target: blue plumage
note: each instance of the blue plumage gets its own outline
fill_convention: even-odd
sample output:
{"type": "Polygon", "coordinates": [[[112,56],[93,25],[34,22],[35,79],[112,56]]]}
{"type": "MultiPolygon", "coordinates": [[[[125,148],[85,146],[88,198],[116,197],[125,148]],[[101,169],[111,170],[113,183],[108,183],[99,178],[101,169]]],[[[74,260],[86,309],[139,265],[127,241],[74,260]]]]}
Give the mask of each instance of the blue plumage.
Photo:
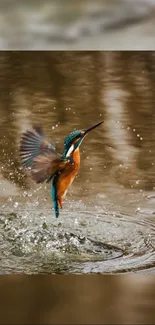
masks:
{"type": "Polygon", "coordinates": [[[79,130],[75,130],[72,132],[65,138],[64,143],[64,148],[63,157],[65,157],[74,140],[78,139],[80,137],[81,133],[81,131],[79,130]]]}

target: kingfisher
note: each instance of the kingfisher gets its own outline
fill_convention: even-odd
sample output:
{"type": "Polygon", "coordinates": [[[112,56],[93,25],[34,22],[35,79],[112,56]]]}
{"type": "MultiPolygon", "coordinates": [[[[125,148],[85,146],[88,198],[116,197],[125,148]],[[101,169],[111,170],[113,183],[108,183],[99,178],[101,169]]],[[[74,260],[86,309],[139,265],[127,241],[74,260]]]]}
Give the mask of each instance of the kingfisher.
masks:
{"type": "Polygon", "coordinates": [[[71,185],[79,170],[80,166],[80,152],[79,148],[83,140],[88,133],[103,123],[102,121],[86,129],[72,131],[64,140],[64,149],[62,154],[57,153],[53,144],[47,140],[44,134],[42,127],[38,126],[34,126],[30,129],[23,133],[20,140],[20,144],[19,148],[21,164],[23,168],[29,172],[32,179],[37,183],[51,183],[51,193],[56,219],[59,215],[59,208],[61,208],[62,210],[63,200],[66,195],[68,189],[71,185]]]}

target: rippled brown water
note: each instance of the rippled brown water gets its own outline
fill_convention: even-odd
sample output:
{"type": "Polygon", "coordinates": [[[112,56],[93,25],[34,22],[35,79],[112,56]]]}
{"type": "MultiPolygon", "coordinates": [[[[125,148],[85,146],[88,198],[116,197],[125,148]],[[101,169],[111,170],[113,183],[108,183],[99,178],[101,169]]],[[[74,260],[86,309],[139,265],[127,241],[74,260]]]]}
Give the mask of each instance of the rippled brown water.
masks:
{"type": "Polygon", "coordinates": [[[154,87],[155,75],[154,52],[0,52],[0,191],[0,236],[1,256],[0,273],[69,273],[140,272],[154,272],[155,254],[154,250],[155,238],[154,214],[155,192],[155,167],[154,163],[155,149],[154,131],[155,127],[154,100],[154,87]],[[81,166],[80,173],[69,191],[60,216],[56,221],[53,211],[49,187],[35,185],[23,172],[20,168],[18,152],[18,146],[21,133],[35,122],[42,125],[48,138],[55,141],[58,151],[62,153],[64,137],[75,128],[84,128],[103,119],[105,124],[88,135],[81,147],[81,166]]]}

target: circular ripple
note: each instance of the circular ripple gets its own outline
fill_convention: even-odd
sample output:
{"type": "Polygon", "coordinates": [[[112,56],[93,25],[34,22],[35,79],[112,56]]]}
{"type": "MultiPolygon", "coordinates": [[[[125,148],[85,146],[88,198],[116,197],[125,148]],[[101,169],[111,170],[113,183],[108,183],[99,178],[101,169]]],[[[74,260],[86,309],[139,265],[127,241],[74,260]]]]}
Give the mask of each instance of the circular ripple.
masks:
{"type": "Polygon", "coordinates": [[[141,216],[135,219],[129,216],[123,215],[116,215],[105,212],[94,214],[90,212],[82,211],[74,213],[63,212],[60,219],[51,218],[51,212],[47,214],[42,211],[39,215],[25,211],[21,213],[1,213],[0,218],[0,244],[2,253],[0,271],[2,273],[18,272],[33,273],[84,273],[125,272],[152,267],[155,260],[154,249],[155,230],[154,221],[141,216]]]}

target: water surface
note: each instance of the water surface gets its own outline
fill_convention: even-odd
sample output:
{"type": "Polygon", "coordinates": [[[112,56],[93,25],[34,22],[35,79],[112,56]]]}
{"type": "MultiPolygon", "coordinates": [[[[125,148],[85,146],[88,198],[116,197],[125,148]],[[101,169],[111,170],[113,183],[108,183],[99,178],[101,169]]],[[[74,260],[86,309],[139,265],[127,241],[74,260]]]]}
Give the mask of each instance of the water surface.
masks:
{"type": "Polygon", "coordinates": [[[43,52],[1,52],[0,59],[0,77],[1,81],[0,92],[0,201],[0,244],[1,248],[0,259],[0,273],[39,273],[43,274],[60,273],[89,273],[154,272],[155,258],[154,246],[155,240],[155,219],[154,215],[155,195],[155,169],[154,165],[155,147],[154,81],[155,77],[154,52],[43,52]],[[79,174],[69,191],[59,218],[55,218],[50,195],[50,185],[36,185],[24,172],[21,168],[19,160],[19,144],[21,133],[34,123],[38,123],[42,125],[48,138],[55,142],[58,151],[62,153],[64,137],[74,129],[83,128],[104,119],[104,124],[90,133],[85,139],[81,147],[81,168],[79,174]]]}

